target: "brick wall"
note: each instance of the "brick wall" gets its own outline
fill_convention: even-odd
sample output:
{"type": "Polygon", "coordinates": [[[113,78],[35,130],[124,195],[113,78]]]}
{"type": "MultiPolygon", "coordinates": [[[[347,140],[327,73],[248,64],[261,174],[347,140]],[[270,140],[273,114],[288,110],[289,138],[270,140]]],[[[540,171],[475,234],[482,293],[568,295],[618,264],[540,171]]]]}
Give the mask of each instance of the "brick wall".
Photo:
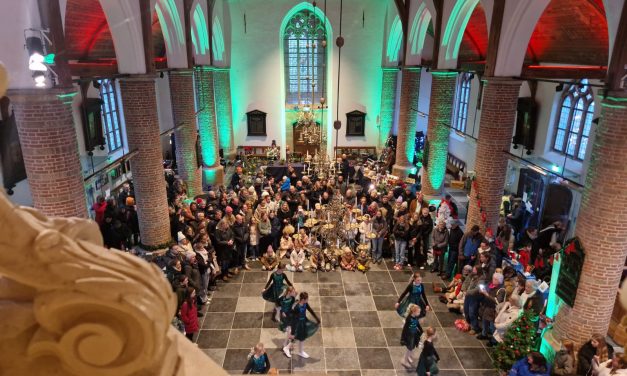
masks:
{"type": "Polygon", "coordinates": [[[176,159],[179,177],[187,183],[189,197],[193,197],[202,193],[202,183],[201,170],[197,164],[196,145],[197,133],[195,110],[195,96],[192,70],[178,70],[169,72],[169,80],[172,108],[174,123],[179,129],[175,131],[176,149],[176,159]]]}
{"type": "Polygon", "coordinates": [[[199,131],[203,169],[202,175],[203,187],[213,184],[221,183],[223,179],[223,170],[219,162],[219,142],[217,126],[216,122],[214,84],[214,71],[212,67],[199,66],[194,68],[194,78],[195,82],[197,106],[198,112],[197,119],[199,131]]]}
{"type": "Polygon", "coordinates": [[[422,183],[422,192],[427,195],[439,195],[444,185],[444,180],[448,150],[448,144],[450,129],[452,118],[452,112],[457,80],[457,73],[445,71],[432,71],[432,82],[427,134],[428,148],[428,163],[423,172],[421,183],[422,183]]]}
{"type": "Polygon", "coordinates": [[[476,188],[471,188],[467,227],[478,225],[484,230],[488,227],[496,234],[502,195],[504,187],[507,167],[507,157],[502,151],[509,150],[516,117],[516,109],[521,81],[502,78],[488,78],[485,82],[483,92],[480,124],[481,124],[477,143],[475,169],[476,175],[476,188]],[[478,194],[482,210],[486,213],[487,220],[485,225],[481,219],[482,214],[477,203],[478,194]]]}
{"type": "Polygon", "coordinates": [[[569,338],[580,344],[588,340],[591,334],[596,333],[606,334],[607,332],[623,268],[627,254],[627,236],[625,232],[627,225],[627,192],[625,188],[627,184],[627,128],[624,123],[627,118],[627,97],[617,98],[610,96],[603,100],[600,121],[596,129],[596,138],[592,147],[590,165],[587,173],[583,197],[576,226],[576,234],[579,238],[586,254],[575,302],[573,309],[563,305],[558,314],[554,328],[557,338],[569,338]]]}
{"type": "Polygon", "coordinates": [[[232,117],[232,109],[230,85],[230,69],[215,68],[213,74],[213,79],[215,98],[215,106],[216,120],[219,138],[219,144],[224,152],[224,156],[230,159],[234,158],[236,151],[234,145],[234,137],[232,117]]]}
{"type": "Polygon", "coordinates": [[[398,68],[383,68],[382,73],[383,77],[382,82],[381,107],[380,112],[380,125],[378,145],[377,146],[381,148],[384,147],[386,141],[392,130],[393,126],[395,112],[396,94],[398,74],[398,68]]]}
{"type": "Polygon", "coordinates": [[[73,91],[26,89],[22,90],[9,91],[8,95],[13,105],[21,147],[34,206],[46,215],[51,216],[87,218],[87,212],[83,178],[79,155],[77,137],[73,120],[71,103],[76,92],[73,91]]]}
{"type": "Polygon", "coordinates": [[[171,240],[166,188],[162,163],[159,123],[158,121],[155,82],[153,77],[145,76],[132,76],[132,77],[120,79],[120,92],[126,126],[129,150],[138,150],[138,154],[131,159],[131,168],[136,198],[142,244],[150,246],[161,245],[171,240]]]}
{"type": "Polygon", "coordinates": [[[393,170],[393,174],[400,176],[407,176],[410,170],[414,168],[413,161],[415,153],[415,137],[417,117],[417,112],[411,109],[417,107],[420,88],[420,76],[421,72],[419,67],[404,67],[402,70],[402,80],[401,84],[399,116],[397,145],[396,152],[396,161],[393,170]]]}

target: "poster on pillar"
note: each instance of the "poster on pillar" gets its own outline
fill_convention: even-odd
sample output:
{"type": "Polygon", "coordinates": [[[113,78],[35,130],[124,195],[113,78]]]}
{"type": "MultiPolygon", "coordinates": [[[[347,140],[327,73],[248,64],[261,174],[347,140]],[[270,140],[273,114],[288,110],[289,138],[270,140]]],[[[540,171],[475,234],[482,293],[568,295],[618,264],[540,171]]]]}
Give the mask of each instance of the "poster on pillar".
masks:
{"type": "Polygon", "coordinates": [[[583,248],[578,238],[575,237],[565,242],[564,246],[556,256],[557,257],[561,257],[561,263],[556,290],[556,294],[567,304],[571,307],[573,307],[575,302],[580,276],[584,261],[585,253],[583,248]]]}

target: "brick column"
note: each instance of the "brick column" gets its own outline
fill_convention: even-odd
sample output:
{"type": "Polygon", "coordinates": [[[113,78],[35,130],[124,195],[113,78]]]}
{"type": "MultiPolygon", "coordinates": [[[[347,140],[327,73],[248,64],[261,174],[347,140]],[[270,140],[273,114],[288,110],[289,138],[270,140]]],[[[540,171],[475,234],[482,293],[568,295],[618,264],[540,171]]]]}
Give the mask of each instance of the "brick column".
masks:
{"type": "Polygon", "coordinates": [[[457,73],[448,71],[431,71],[432,75],[432,85],[427,134],[428,148],[427,164],[424,168],[421,182],[422,184],[422,192],[427,195],[440,195],[444,185],[450,128],[452,119],[452,112],[457,80],[457,73]]]}
{"type": "Polygon", "coordinates": [[[411,109],[417,107],[420,88],[420,83],[421,67],[403,67],[402,70],[398,132],[396,151],[396,160],[393,169],[393,174],[401,177],[405,177],[412,172],[415,167],[413,161],[415,154],[415,139],[417,116],[417,112],[411,109]]]}
{"type": "Polygon", "coordinates": [[[200,66],[194,68],[194,74],[198,115],[197,119],[199,130],[199,134],[201,147],[202,163],[203,186],[221,184],[224,179],[224,172],[223,168],[220,164],[218,131],[216,122],[214,86],[214,70],[212,67],[200,66]]]}
{"type": "Polygon", "coordinates": [[[624,215],[627,211],[627,165],[624,161],[627,157],[627,128],[624,123],[627,118],[627,96],[615,97],[612,92],[603,100],[600,121],[595,132],[596,138],[592,146],[590,164],[588,168],[582,202],[576,224],[576,234],[585,250],[585,258],[573,309],[563,304],[558,313],[554,327],[556,339],[570,338],[579,345],[588,340],[592,333],[606,334],[608,329],[625,260],[627,256],[627,220],[624,215]]]}
{"type": "Polygon", "coordinates": [[[148,246],[158,246],[166,244],[171,240],[168,207],[161,150],[160,133],[157,111],[156,92],[154,78],[149,76],[133,76],[126,78],[120,79],[120,93],[126,128],[129,151],[138,150],[138,154],[131,159],[131,166],[139,223],[142,244],[148,246]]]}
{"type": "Polygon", "coordinates": [[[34,206],[46,215],[51,216],[88,218],[82,169],[79,157],[78,142],[72,112],[72,103],[76,92],[71,89],[60,90],[56,89],[41,90],[35,89],[26,89],[22,90],[12,90],[7,93],[13,106],[25,166],[34,206]]]}
{"type": "Polygon", "coordinates": [[[230,84],[230,68],[214,68],[213,75],[215,98],[215,110],[219,141],[220,148],[223,149],[225,158],[230,160],[234,159],[236,152],[234,144],[234,137],[232,117],[232,108],[230,84]]]}
{"type": "Polygon", "coordinates": [[[380,116],[378,148],[380,149],[384,147],[386,141],[392,130],[393,126],[395,113],[396,95],[399,68],[382,67],[382,71],[383,75],[381,101],[380,116]]]}
{"type": "Polygon", "coordinates": [[[475,168],[476,180],[471,189],[467,227],[479,225],[483,232],[486,228],[490,228],[496,233],[507,168],[507,156],[501,151],[508,150],[511,143],[514,124],[515,124],[517,103],[521,81],[502,78],[493,77],[487,79],[484,84],[479,135],[477,143],[475,168]],[[482,213],[486,213],[486,224],[482,220],[482,213]],[[480,209],[477,200],[477,194],[480,202],[480,209]]]}
{"type": "Polygon", "coordinates": [[[178,174],[187,184],[189,198],[202,194],[202,181],[201,170],[197,165],[196,142],[198,133],[196,125],[194,84],[192,70],[178,70],[169,72],[169,80],[172,108],[174,123],[179,129],[175,131],[176,149],[176,158],[178,174]]]}

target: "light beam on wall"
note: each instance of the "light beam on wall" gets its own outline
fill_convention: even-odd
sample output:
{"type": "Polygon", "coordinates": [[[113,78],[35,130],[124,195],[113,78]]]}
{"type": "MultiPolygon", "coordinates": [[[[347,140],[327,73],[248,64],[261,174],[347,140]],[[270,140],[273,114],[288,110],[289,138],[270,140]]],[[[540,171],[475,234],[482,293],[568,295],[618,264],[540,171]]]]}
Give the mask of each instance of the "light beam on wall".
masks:
{"type": "Polygon", "coordinates": [[[398,15],[394,20],[390,29],[387,46],[386,55],[389,62],[395,62],[399,61],[399,53],[401,49],[403,35],[402,24],[398,15]]]}
{"type": "Polygon", "coordinates": [[[411,29],[409,43],[410,41],[411,51],[410,49],[412,55],[416,55],[421,54],[424,46],[424,42],[426,38],[428,28],[431,21],[431,15],[426,7],[425,3],[422,3],[419,8],[414,18],[411,29]]]}
{"type": "Polygon", "coordinates": [[[441,46],[445,48],[446,53],[445,56],[446,60],[457,59],[464,32],[474,9],[480,0],[461,0],[456,2],[446,25],[444,35],[441,46]]]}
{"type": "Polygon", "coordinates": [[[200,4],[197,4],[196,8],[195,8],[193,17],[194,23],[192,31],[192,40],[194,47],[196,55],[202,55],[206,54],[209,50],[209,42],[208,31],[207,27],[204,13],[200,4]]]}
{"type": "Polygon", "coordinates": [[[215,17],[212,28],[212,39],[213,43],[212,47],[213,49],[213,56],[215,61],[222,61],[225,49],[222,27],[218,17],[215,17]]]}

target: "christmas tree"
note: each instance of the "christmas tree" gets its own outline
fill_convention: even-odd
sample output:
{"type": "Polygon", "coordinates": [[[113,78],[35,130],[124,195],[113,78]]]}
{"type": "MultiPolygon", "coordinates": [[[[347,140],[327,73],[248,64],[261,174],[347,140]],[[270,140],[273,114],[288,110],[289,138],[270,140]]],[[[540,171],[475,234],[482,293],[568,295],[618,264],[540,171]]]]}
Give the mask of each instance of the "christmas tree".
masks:
{"type": "Polygon", "coordinates": [[[504,338],[504,342],[498,344],[493,355],[493,363],[496,368],[507,371],[511,369],[512,365],[517,361],[525,356],[531,351],[535,350],[535,346],[537,334],[536,333],[537,329],[535,321],[537,317],[532,310],[528,310],[523,312],[521,316],[513,322],[506,332],[504,338]]]}

